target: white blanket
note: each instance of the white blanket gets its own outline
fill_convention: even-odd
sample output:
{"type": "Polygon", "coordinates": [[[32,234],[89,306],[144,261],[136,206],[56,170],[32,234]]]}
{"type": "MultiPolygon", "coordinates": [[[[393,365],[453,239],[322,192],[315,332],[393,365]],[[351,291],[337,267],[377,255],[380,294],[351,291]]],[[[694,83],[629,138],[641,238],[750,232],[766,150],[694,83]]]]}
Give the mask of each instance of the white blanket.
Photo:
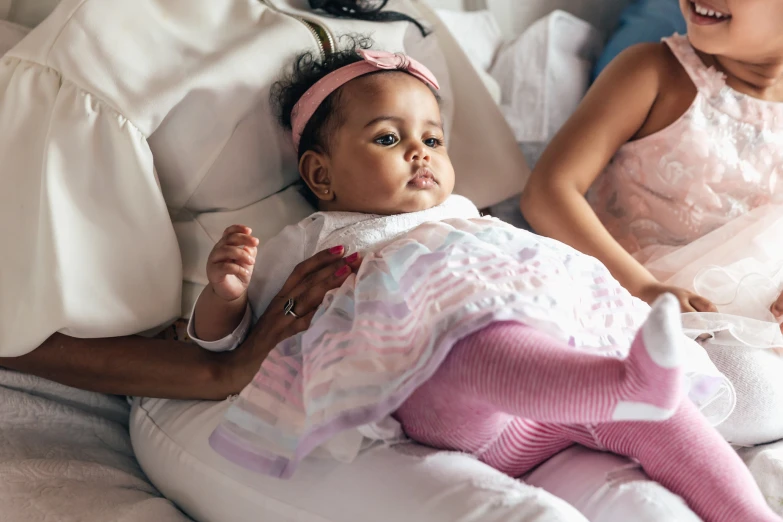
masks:
{"type": "Polygon", "coordinates": [[[778,515],[783,516],[783,440],[772,443],[750,448],[744,448],[739,450],[740,455],[749,468],[768,503],[778,515]]]}
{"type": "Polygon", "coordinates": [[[0,521],[5,522],[71,522],[186,522],[190,520],[159,493],[147,480],[134,458],[128,431],[129,406],[124,398],[81,391],[31,376],[0,369],[0,507],[0,521]]]}

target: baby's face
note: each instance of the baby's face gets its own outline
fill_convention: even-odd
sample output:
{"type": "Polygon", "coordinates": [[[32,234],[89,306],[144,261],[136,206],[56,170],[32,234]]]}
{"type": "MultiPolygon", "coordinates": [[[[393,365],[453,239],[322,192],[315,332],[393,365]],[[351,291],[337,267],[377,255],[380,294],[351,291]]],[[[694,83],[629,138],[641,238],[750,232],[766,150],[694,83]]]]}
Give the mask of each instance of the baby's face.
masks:
{"type": "Polygon", "coordinates": [[[327,210],[348,211],[387,215],[420,211],[439,205],[451,194],[454,186],[454,171],[445,146],[440,109],[436,98],[425,84],[407,73],[391,72],[358,78],[343,87],[340,104],[341,121],[336,135],[331,138],[329,154],[326,160],[331,193],[324,206],[327,210]]]}
{"type": "Polygon", "coordinates": [[[688,36],[694,47],[708,54],[724,56],[738,61],[756,64],[783,60],[783,0],[700,0],[696,2],[689,0],[680,0],[681,8],[688,25],[688,36]]]}

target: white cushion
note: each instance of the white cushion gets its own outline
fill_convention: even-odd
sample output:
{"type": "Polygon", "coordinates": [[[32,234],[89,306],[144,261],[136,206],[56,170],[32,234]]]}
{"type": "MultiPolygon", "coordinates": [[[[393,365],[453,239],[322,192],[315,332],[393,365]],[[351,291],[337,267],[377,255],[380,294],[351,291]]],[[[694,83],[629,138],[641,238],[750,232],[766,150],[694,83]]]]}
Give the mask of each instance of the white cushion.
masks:
{"type": "Polygon", "coordinates": [[[327,460],[308,460],[301,465],[292,479],[283,480],[257,474],[226,461],[208,446],[208,437],[223,416],[228,403],[193,402],[147,399],[135,399],[131,417],[131,436],[135,453],[147,475],[163,494],[199,522],[255,522],[259,520],[284,522],[588,522],[573,507],[541,490],[512,479],[464,454],[440,452],[414,445],[375,448],[365,452],[351,464],[327,460]]]}
{"type": "Polygon", "coordinates": [[[368,449],[350,464],[329,460],[306,460],[291,479],[283,480],[260,475],[225,460],[209,447],[207,439],[222,418],[229,402],[203,402],[154,399],[135,399],[131,416],[131,439],[138,459],[151,481],[167,497],[200,522],[247,522],[261,520],[280,522],[583,522],[694,522],[699,520],[682,499],[646,477],[637,464],[618,456],[573,446],[535,469],[525,480],[542,490],[506,476],[463,453],[438,451],[413,444],[368,449]]]}

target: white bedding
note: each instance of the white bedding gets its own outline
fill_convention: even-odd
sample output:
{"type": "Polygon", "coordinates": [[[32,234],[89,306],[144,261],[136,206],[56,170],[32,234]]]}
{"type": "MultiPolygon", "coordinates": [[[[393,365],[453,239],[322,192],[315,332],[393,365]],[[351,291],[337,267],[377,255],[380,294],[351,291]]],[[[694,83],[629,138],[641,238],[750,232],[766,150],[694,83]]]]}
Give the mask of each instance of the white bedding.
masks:
{"type": "MultiPolygon", "coordinates": [[[[80,391],[37,378],[0,369],[0,521],[5,522],[71,521],[96,522],[184,522],[189,520],[168,501],[163,499],[142,473],[133,455],[128,434],[129,407],[123,398],[80,391]]],[[[740,451],[773,507],[783,515],[783,441],[740,451]]],[[[0,0],[0,19],[6,17],[33,26],[43,12],[58,0],[0,0]]],[[[13,39],[18,39],[24,31],[0,20],[0,56],[13,39]]]]}
{"type": "MultiPolygon", "coordinates": [[[[191,521],[159,494],[143,475],[133,455],[127,428],[129,409],[127,402],[122,398],[80,391],[37,378],[0,369],[0,504],[2,511],[0,518],[3,522],[69,522],[186,522],[191,521]]],[[[741,450],[741,454],[750,467],[768,501],[783,516],[783,442],[741,450]]]]}
{"type": "Polygon", "coordinates": [[[778,515],[783,516],[783,440],[750,448],[744,448],[739,450],[740,455],[749,468],[769,504],[778,515]]]}
{"type": "Polygon", "coordinates": [[[28,375],[0,369],[0,521],[5,522],[71,522],[186,522],[190,520],[159,494],[145,477],[134,457],[128,432],[129,406],[125,398],[81,391],[28,375]]]}

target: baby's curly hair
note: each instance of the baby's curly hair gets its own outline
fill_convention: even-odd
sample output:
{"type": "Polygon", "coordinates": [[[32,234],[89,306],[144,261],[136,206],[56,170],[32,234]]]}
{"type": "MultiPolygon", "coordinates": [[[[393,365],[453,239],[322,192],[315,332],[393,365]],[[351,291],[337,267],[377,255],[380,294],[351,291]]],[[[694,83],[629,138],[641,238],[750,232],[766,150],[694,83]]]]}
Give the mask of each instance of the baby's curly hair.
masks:
{"type": "MultiPolygon", "coordinates": [[[[346,35],[339,38],[341,42],[345,42],[342,49],[329,54],[323,59],[314,51],[307,51],[297,56],[292,71],[272,85],[270,93],[271,104],[275,109],[276,115],[281,126],[288,131],[292,131],[292,112],[295,105],[308,89],[328,74],[352,63],[364,60],[357,51],[371,48],[374,43],[370,37],[358,35],[346,35]]],[[[342,87],[329,95],[317,109],[303,130],[297,153],[298,160],[309,150],[329,152],[329,136],[334,134],[342,122],[340,115],[340,104],[342,87]]],[[[313,207],[318,208],[320,201],[303,180],[300,185],[300,192],[313,207]]]]}
{"type": "MultiPolygon", "coordinates": [[[[364,60],[357,51],[371,48],[374,42],[369,36],[348,35],[339,38],[348,42],[344,49],[335,51],[322,59],[316,52],[308,51],[296,56],[292,72],[273,84],[270,93],[271,103],[281,126],[290,132],[292,128],[291,116],[294,106],[310,87],[332,72],[353,63],[364,60]]],[[[339,107],[342,88],[338,89],[325,99],[315,112],[304,128],[297,152],[298,159],[308,150],[329,151],[328,137],[340,126],[340,114],[339,107]]]]}
{"type": "MultiPolygon", "coordinates": [[[[309,89],[325,76],[343,67],[363,60],[358,51],[371,49],[374,43],[370,36],[356,35],[344,35],[339,38],[342,49],[329,54],[323,60],[316,52],[308,51],[298,55],[294,62],[293,70],[271,86],[270,101],[280,124],[287,131],[292,132],[292,112],[296,104],[309,89]]],[[[329,153],[330,139],[342,124],[341,109],[342,87],[330,94],[316,110],[304,128],[298,145],[297,156],[298,160],[309,150],[329,153]]],[[[303,181],[300,189],[307,201],[317,208],[320,201],[303,181]]],[[[395,71],[380,70],[369,74],[382,74],[395,71]]],[[[440,104],[440,98],[433,89],[433,94],[440,104]]]]}

